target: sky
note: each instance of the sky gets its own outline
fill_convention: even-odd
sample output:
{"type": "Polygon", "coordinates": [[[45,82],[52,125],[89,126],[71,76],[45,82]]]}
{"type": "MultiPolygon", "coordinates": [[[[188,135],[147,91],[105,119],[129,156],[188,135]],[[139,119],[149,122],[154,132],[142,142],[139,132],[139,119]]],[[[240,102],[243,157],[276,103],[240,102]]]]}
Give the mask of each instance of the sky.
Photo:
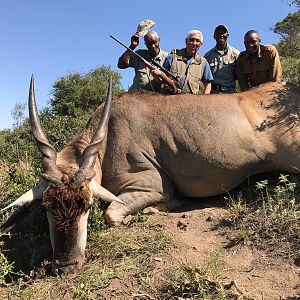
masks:
{"type": "MultiPolygon", "coordinates": [[[[120,73],[122,77],[121,84],[126,90],[131,84],[134,72],[131,68],[124,70],[117,69],[117,58],[123,53],[125,49],[108,36],[113,35],[129,46],[131,35],[135,33],[138,23],[145,19],[151,19],[156,23],[152,29],[158,32],[161,39],[161,48],[168,52],[175,48],[183,48],[185,44],[185,37],[190,30],[195,29],[202,31],[204,38],[204,43],[198,54],[202,55],[214,46],[213,31],[217,24],[225,24],[229,29],[230,34],[228,42],[240,51],[244,50],[243,39],[245,33],[250,29],[254,29],[260,32],[262,43],[268,44],[277,43],[280,37],[272,32],[271,28],[290,13],[297,11],[296,7],[287,5],[292,1],[286,0],[218,1],[190,1],[192,2],[154,0],[150,1],[135,0],[131,1],[71,0],[0,0],[0,106],[0,130],[12,128],[13,120],[11,113],[16,104],[27,104],[29,84],[32,73],[35,77],[35,91],[38,110],[50,104],[52,84],[61,77],[73,72],[84,74],[102,65],[110,66],[114,70],[120,73]]],[[[137,49],[145,48],[142,38],[137,49]]],[[[26,108],[25,116],[29,115],[26,108]]]]}

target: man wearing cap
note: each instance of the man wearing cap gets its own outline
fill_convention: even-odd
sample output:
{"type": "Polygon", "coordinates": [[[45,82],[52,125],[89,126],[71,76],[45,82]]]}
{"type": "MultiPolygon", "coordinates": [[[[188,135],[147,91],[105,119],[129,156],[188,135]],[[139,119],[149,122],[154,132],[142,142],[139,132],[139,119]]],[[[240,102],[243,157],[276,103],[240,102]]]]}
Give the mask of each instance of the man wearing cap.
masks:
{"type": "MultiPolygon", "coordinates": [[[[145,65],[143,61],[133,54],[127,49],[118,60],[118,68],[123,69],[130,67],[134,68],[135,74],[132,84],[128,91],[144,89],[150,91],[161,92],[161,82],[155,79],[152,74],[150,69],[145,65]]],[[[147,49],[140,49],[135,52],[148,61],[154,60],[162,66],[168,53],[160,49],[160,39],[158,35],[155,31],[147,33],[144,37],[144,41],[147,49]]],[[[129,48],[133,50],[138,46],[139,42],[139,34],[135,33],[131,38],[131,43],[129,48]]]]}
{"type": "Polygon", "coordinates": [[[186,47],[182,49],[174,49],[171,54],[167,57],[163,66],[172,73],[179,76],[179,88],[182,93],[187,93],[198,94],[200,90],[201,81],[204,86],[204,94],[210,94],[211,88],[211,82],[213,79],[209,66],[205,58],[201,56],[197,53],[203,43],[203,36],[201,32],[197,30],[191,30],[187,35],[185,41],[186,47]]]}
{"type": "Polygon", "coordinates": [[[236,63],[239,52],[238,50],[228,44],[227,41],[229,34],[228,28],[225,25],[221,24],[215,28],[213,37],[216,41],[216,46],[207,52],[204,56],[208,62],[213,76],[212,87],[212,93],[232,93],[236,92],[236,63]]]}
{"type": "Polygon", "coordinates": [[[237,62],[237,78],[242,92],[254,86],[270,81],[275,81],[280,82],[282,78],[282,70],[279,55],[277,50],[274,46],[270,45],[266,45],[260,44],[261,41],[259,33],[255,30],[250,30],[245,34],[244,39],[244,43],[246,50],[240,53],[237,62]]]}

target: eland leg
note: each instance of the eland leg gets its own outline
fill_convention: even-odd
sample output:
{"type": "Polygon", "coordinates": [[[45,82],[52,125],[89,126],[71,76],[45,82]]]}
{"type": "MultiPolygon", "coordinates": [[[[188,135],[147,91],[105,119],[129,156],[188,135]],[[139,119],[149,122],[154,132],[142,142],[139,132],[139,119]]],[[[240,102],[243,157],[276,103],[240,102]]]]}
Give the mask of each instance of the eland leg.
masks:
{"type": "Polygon", "coordinates": [[[106,221],[111,224],[120,224],[126,216],[137,213],[139,211],[149,206],[159,204],[158,208],[165,210],[172,210],[181,206],[180,202],[174,197],[173,186],[167,176],[156,171],[150,170],[137,173],[133,179],[131,178],[122,186],[127,186],[117,195],[119,199],[123,201],[126,205],[116,202],[112,202],[107,209],[105,215],[106,221]]]}

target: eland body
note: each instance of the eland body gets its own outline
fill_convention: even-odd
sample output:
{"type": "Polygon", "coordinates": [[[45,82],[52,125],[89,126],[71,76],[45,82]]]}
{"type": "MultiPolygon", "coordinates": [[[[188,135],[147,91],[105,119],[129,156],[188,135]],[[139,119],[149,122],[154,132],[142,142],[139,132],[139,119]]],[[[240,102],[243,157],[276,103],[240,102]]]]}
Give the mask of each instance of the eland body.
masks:
{"type": "MultiPolygon", "coordinates": [[[[298,87],[282,83],[269,83],[245,92],[236,94],[186,95],[164,96],[146,92],[136,93],[125,93],[111,100],[111,82],[105,105],[101,105],[92,116],[82,133],[57,154],[49,142],[41,127],[36,107],[32,80],[29,97],[29,107],[32,130],[42,157],[44,171],[41,175],[40,183],[9,206],[23,206],[22,210],[40,203],[46,208],[49,222],[53,255],[53,272],[73,273],[79,270],[84,260],[87,232],[88,213],[94,197],[111,202],[105,213],[106,221],[112,224],[120,224],[125,217],[151,205],[159,205],[165,209],[175,209],[180,203],[177,196],[198,198],[219,195],[236,187],[249,176],[260,173],[275,170],[286,171],[299,174],[300,168],[300,127],[299,122],[300,92],[298,87]]],[[[10,219],[2,226],[2,230],[8,230],[14,222],[10,219]]]]}

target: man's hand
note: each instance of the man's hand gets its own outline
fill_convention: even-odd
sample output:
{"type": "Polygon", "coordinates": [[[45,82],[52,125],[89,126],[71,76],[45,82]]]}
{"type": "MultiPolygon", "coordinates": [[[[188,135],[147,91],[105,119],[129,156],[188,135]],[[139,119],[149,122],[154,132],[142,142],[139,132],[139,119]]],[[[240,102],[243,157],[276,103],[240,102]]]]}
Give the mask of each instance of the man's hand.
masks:
{"type": "Polygon", "coordinates": [[[139,36],[136,32],[131,38],[131,43],[130,48],[133,50],[138,46],[139,42],[139,36]]]}
{"type": "Polygon", "coordinates": [[[161,77],[162,73],[163,72],[157,69],[154,69],[150,71],[151,75],[153,76],[156,81],[162,82],[162,78],[161,77]]]}

